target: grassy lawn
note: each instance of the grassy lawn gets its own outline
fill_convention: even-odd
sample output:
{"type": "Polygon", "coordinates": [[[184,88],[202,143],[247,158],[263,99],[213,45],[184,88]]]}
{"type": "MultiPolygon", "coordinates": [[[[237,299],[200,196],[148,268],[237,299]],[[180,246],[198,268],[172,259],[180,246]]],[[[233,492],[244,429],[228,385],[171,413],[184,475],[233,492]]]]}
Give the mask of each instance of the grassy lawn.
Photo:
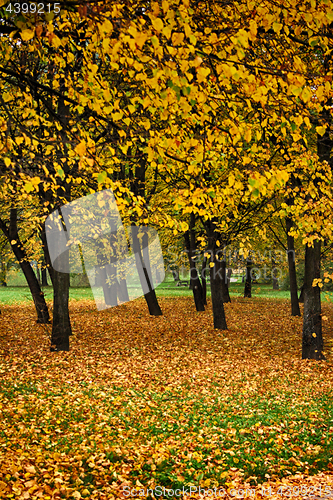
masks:
{"type": "MultiPolygon", "coordinates": [[[[6,287],[0,287],[0,304],[32,303],[32,299],[29,288],[25,286],[8,286],[6,287]]],[[[192,297],[193,293],[187,286],[177,287],[174,281],[170,279],[165,281],[155,289],[158,297],[192,297]]],[[[253,298],[281,299],[286,300],[290,300],[290,292],[281,290],[273,290],[271,284],[252,284],[252,294],[253,298]]],[[[70,300],[78,301],[79,300],[93,300],[93,295],[90,288],[76,287],[70,287],[70,300]]],[[[239,297],[243,297],[244,289],[244,284],[240,283],[231,283],[230,288],[230,296],[234,298],[239,297]]],[[[53,290],[51,286],[43,288],[44,293],[47,301],[52,301],[53,297],[53,290]]],[[[328,297],[331,302],[333,299],[333,293],[329,292],[324,292],[321,300],[326,301],[328,297]]],[[[210,297],[210,289],[208,284],[207,296],[210,297]]]]}
{"type": "MultiPolygon", "coordinates": [[[[332,397],[333,359],[331,348],[333,341],[333,311],[330,304],[324,304],[324,312],[328,319],[324,324],[326,362],[301,361],[301,341],[302,319],[290,317],[288,301],[280,300],[278,309],[275,301],[260,295],[251,301],[235,296],[233,302],[225,305],[229,330],[224,332],[213,330],[210,303],[204,313],[195,313],[192,297],[160,297],[163,317],[150,317],[143,298],[99,313],[90,300],[71,300],[73,334],[70,353],[49,353],[49,329],[35,323],[35,313],[32,304],[3,305],[0,326],[0,354],[2,421],[0,439],[0,498],[96,498],[101,499],[122,498],[125,486],[139,490],[158,487],[170,489],[194,487],[211,488],[222,487],[229,491],[233,488],[252,487],[258,496],[263,484],[277,490],[283,478],[285,488],[302,484],[303,488],[333,487],[332,462],[333,401],[332,397]]],[[[71,290],[72,299],[79,298],[79,290],[71,290]]]]}

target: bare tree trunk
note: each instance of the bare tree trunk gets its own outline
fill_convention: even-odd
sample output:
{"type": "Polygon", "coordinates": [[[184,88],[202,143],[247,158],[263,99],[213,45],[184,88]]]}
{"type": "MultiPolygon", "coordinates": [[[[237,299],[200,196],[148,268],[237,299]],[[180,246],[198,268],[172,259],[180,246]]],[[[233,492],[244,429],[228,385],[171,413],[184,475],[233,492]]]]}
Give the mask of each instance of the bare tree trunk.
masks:
{"type": "Polygon", "coordinates": [[[207,257],[208,256],[204,255],[202,267],[201,272],[202,289],[203,297],[203,301],[204,305],[207,305],[207,288],[206,271],[207,261],[207,257]]]}
{"type": "Polygon", "coordinates": [[[302,359],[315,359],[317,360],[324,359],[323,350],[322,324],[321,319],[321,307],[320,288],[317,286],[312,286],[313,280],[320,277],[320,263],[321,241],[315,240],[312,247],[306,245],[305,258],[305,271],[304,294],[303,336],[302,347],[302,359]]]}
{"type": "Polygon", "coordinates": [[[204,311],[205,309],[203,297],[203,291],[201,283],[194,258],[195,258],[196,243],[195,242],[195,232],[194,228],[195,222],[195,214],[191,213],[190,218],[190,222],[189,231],[186,232],[184,236],[189,261],[190,269],[190,287],[193,291],[193,295],[196,308],[197,311],[204,311]]]}
{"type": "Polygon", "coordinates": [[[72,333],[68,307],[69,305],[69,273],[61,273],[53,269],[54,283],[54,308],[52,329],[51,342],[51,351],[69,351],[69,338],[72,333]]]}
{"type": "Polygon", "coordinates": [[[48,286],[47,275],[47,270],[45,260],[43,260],[41,272],[42,282],[42,287],[48,286]]]}
{"type": "MultiPolygon", "coordinates": [[[[232,272],[232,268],[228,268],[227,271],[227,287],[230,288],[231,278],[232,272]]],[[[231,302],[231,299],[230,300],[231,302]]]]}
{"type": "Polygon", "coordinates": [[[1,259],[1,280],[0,278],[1,283],[0,284],[5,287],[7,286],[7,267],[6,263],[4,259],[1,259]]]}
{"type": "MultiPolygon", "coordinates": [[[[72,334],[69,312],[69,295],[70,277],[69,273],[61,273],[54,269],[50,273],[54,289],[53,308],[53,316],[51,340],[51,351],[69,351],[69,338],[72,334]]],[[[57,178],[59,192],[62,195],[62,199],[57,199],[55,204],[59,211],[61,218],[62,216],[60,208],[63,201],[70,202],[71,196],[71,184],[67,182],[70,168],[66,160],[63,164],[63,168],[66,178],[63,180],[57,178]]],[[[67,136],[65,131],[69,120],[69,109],[62,96],[58,99],[58,113],[64,129],[60,132],[63,142],[63,149],[62,153],[67,157],[67,148],[66,144],[67,136]]],[[[65,251],[61,256],[63,269],[69,269],[69,251],[65,251]]],[[[64,96],[66,89],[65,80],[62,78],[60,81],[60,91],[64,96]]],[[[46,261],[49,258],[48,251],[44,253],[46,261]]],[[[63,219],[62,220],[63,227],[65,226],[63,219]]],[[[53,268],[50,265],[49,270],[53,268]]]]}
{"type": "Polygon", "coordinates": [[[46,269],[48,270],[52,286],[54,286],[54,272],[51,261],[49,253],[46,239],[45,228],[45,221],[42,225],[40,236],[42,242],[42,246],[45,260],[46,269]]]}
{"type": "MultiPolygon", "coordinates": [[[[303,331],[302,354],[302,359],[324,359],[322,329],[321,306],[320,287],[317,286],[313,287],[313,280],[320,277],[321,255],[321,240],[313,240],[313,246],[306,245],[305,256],[304,304],[303,323],[303,331]]],[[[333,159],[331,155],[333,144],[331,133],[332,118],[330,112],[329,106],[325,106],[320,113],[321,117],[328,125],[323,136],[317,134],[317,150],[320,161],[327,161],[331,168],[333,167],[333,159]]],[[[328,70],[331,57],[327,55],[324,62],[324,69],[328,70]]],[[[318,196],[320,196],[319,180],[315,179],[314,183],[318,189],[318,196]]],[[[327,104],[331,104],[331,98],[327,104]]]]}
{"type": "Polygon", "coordinates": [[[297,281],[296,273],[295,256],[294,237],[289,235],[289,233],[293,225],[293,223],[291,219],[287,217],[286,220],[287,240],[288,256],[289,279],[290,283],[291,308],[291,316],[301,316],[298,298],[297,281]]]}
{"type": "MultiPolygon", "coordinates": [[[[148,285],[149,292],[144,295],[148,308],[150,314],[156,316],[162,315],[162,311],[159,304],[155,291],[152,286],[150,268],[147,269],[145,265],[139,243],[132,230],[133,244],[138,250],[136,257],[141,283],[143,289],[148,285]]],[[[145,197],[145,177],[147,162],[147,157],[143,152],[140,160],[137,162],[135,170],[135,177],[131,184],[131,191],[137,196],[145,197]]],[[[136,254],[136,250],[133,247],[133,249],[136,254]]]]}
{"type": "Polygon", "coordinates": [[[222,260],[221,263],[222,278],[221,282],[222,292],[223,301],[224,303],[231,302],[227,280],[226,267],[226,260],[222,260]]]}
{"type": "Polygon", "coordinates": [[[252,286],[251,269],[252,271],[252,261],[248,259],[247,258],[246,265],[246,274],[245,281],[244,294],[244,298],[251,298],[252,286]]]}
{"type": "Polygon", "coordinates": [[[217,259],[216,252],[216,243],[218,235],[215,230],[215,226],[213,221],[209,221],[207,225],[208,249],[211,256],[211,263],[213,263],[213,267],[210,267],[210,274],[211,294],[213,313],[214,328],[222,330],[227,330],[227,325],[225,315],[223,299],[223,292],[222,283],[223,279],[222,268],[222,261],[217,259]]]}
{"type": "Polygon", "coordinates": [[[32,295],[37,314],[37,322],[45,324],[49,322],[49,314],[47,305],[45,301],[44,295],[41,289],[35,274],[28,260],[26,252],[19,238],[17,224],[17,209],[11,207],[10,212],[10,219],[9,228],[0,218],[0,227],[4,234],[7,238],[15,255],[15,256],[19,263],[32,295]]]}
{"type": "Polygon", "coordinates": [[[299,299],[299,303],[304,303],[304,281],[303,284],[301,288],[300,295],[298,301],[299,299]]]}
{"type": "Polygon", "coordinates": [[[147,268],[143,258],[139,240],[136,231],[137,227],[132,226],[133,252],[134,251],[138,270],[142,288],[144,290],[148,288],[149,292],[144,295],[148,308],[150,314],[154,316],[162,315],[162,311],[159,305],[156,295],[155,291],[152,286],[151,278],[151,274],[147,268]]]}
{"type": "Polygon", "coordinates": [[[271,253],[271,258],[272,276],[272,284],[273,290],[279,290],[279,283],[276,274],[277,269],[276,268],[275,253],[273,250],[271,253]]]}

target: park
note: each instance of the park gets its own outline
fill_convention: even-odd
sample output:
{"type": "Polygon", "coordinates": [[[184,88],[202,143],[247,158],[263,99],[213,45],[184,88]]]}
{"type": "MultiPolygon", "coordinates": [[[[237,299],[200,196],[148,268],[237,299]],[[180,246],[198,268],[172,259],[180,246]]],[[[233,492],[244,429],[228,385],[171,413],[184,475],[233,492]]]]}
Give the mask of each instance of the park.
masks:
{"type": "Polygon", "coordinates": [[[333,174],[333,65],[333,0],[291,0],[281,2],[254,0],[63,0],[46,3],[0,0],[0,413],[0,499],[71,499],[178,498],[333,499],[333,174]]]}

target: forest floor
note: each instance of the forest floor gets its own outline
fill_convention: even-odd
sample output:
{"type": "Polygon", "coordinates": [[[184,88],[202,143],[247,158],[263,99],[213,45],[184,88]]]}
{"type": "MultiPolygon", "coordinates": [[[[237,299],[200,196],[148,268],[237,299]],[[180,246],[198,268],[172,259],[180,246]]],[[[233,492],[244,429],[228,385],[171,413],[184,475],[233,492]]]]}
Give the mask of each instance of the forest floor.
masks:
{"type": "Polygon", "coordinates": [[[143,298],[99,313],[91,300],[71,301],[71,314],[73,329],[70,352],[50,353],[50,327],[36,324],[35,312],[31,304],[2,305],[0,329],[1,415],[0,442],[0,498],[30,499],[91,498],[101,499],[147,497],[149,487],[160,498],[198,498],[200,486],[201,498],[246,498],[327,497],[333,493],[333,398],[333,309],[331,303],[324,304],[324,337],[326,361],[320,362],[301,360],[302,318],[291,317],[289,302],[281,300],[236,298],[225,306],[228,325],[228,331],[213,330],[210,304],[205,312],[196,314],[191,297],[161,297],[160,301],[164,315],[159,317],[150,317],[143,298]]]}

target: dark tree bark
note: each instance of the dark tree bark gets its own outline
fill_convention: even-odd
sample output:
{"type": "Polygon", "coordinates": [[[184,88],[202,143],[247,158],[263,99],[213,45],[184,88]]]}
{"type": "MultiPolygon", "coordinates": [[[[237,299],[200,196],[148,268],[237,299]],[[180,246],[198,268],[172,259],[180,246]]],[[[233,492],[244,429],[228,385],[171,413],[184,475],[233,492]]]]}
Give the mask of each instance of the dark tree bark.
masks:
{"type": "Polygon", "coordinates": [[[300,295],[298,301],[299,299],[299,303],[304,303],[304,282],[301,288],[300,295]]]}
{"type": "Polygon", "coordinates": [[[275,262],[272,267],[272,284],[273,290],[279,290],[279,283],[278,279],[276,275],[275,262]]]}
{"type": "MultiPolygon", "coordinates": [[[[305,256],[304,304],[303,326],[302,359],[324,359],[322,330],[321,307],[320,287],[312,286],[314,278],[320,278],[321,250],[321,241],[318,239],[313,242],[313,247],[306,245],[305,256]]],[[[328,103],[330,106],[325,106],[319,115],[328,125],[323,136],[317,135],[317,150],[320,162],[326,161],[332,169],[333,165],[333,160],[331,154],[333,143],[331,132],[332,117],[330,111],[332,100],[330,99],[328,103]]],[[[324,63],[324,69],[328,70],[331,63],[331,56],[326,56],[324,63]]],[[[314,184],[319,188],[317,180],[314,180],[314,184]]],[[[318,195],[320,197],[320,189],[318,195]]]]}
{"type": "Polygon", "coordinates": [[[143,258],[139,240],[137,234],[137,230],[136,226],[132,226],[133,250],[135,254],[136,262],[141,284],[143,290],[148,288],[149,292],[144,295],[148,308],[150,314],[154,316],[162,315],[162,311],[159,305],[156,295],[155,291],[152,286],[151,279],[151,274],[147,268],[143,258]]]}
{"type": "Polygon", "coordinates": [[[42,266],[41,272],[42,282],[42,287],[48,286],[47,275],[47,270],[46,266],[45,261],[43,261],[42,266]]]}
{"type": "Polygon", "coordinates": [[[252,271],[252,261],[248,259],[247,258],[246,267],[245,285],[244,290],[244,298],[251,298],[252,286],[251,269],[252,271]]]}
{"type": "Polygon", "coordinates": [[[38,262],[37,263],[37,271],[36,269],[37,278],[39,285],[42,286],[41,273],[40,268],[38,262]]]}
{"type": "Polygon", "coordinates": [[[211,294],[213,314],[214,328],[222,330],[227,330],[227,325],[225,315],[223,299],[223,292],[222,283],[223,279],[222,266],[222,261],[217,259],[216,252],[216,243],[218,236],[215,230],[215,225],[213,221],[209,221],[206,225],[208,241],[208,249],[211,256],[211,262],[214,266],[210,268],[210,276],[211,294]]]}
{"type": "Polygon", "coordinates": [[[226,270],[226,262],[227,261],[223,260],[221,262],[222,282],[221,280],[222,293],[223,301],[224,303],[231,302],[230,293],[229,295],[228,280],[226,270]]]}
{"type": "MultiPolygon", "coordinates": [[[[147,284],[149,292],[144,295],[148,308],[150,314],[156,316],[162,315],[162,311],[159,304],[155,291],[152,286],[150,270],[146,268],[143,258],[139,243],[133,235],[133,231],[132,230],[133,244],[138,250],[138,254],[136,255],[137,265],[138,269],[142,268],[142,272],[139,273],[143,289],[147,284]]],[[[131,189],[135,196],[140,196],[145,197],[145,176],[147,163],[147,159],[146,155],[142,153],[142,156],[136,165],[134,178],[131,183],[131,189]]],[[[137,251],[133,249],[135,253],[137,251]]]]}
{"type": "Polygon", "coordinates": [[[294,238],[289,233],[293,225],[293,223],[291,219],[287,217],[286,220],[287,242],[287,246],[289,275],[290,286],[291,308],[291,316],[301,316],[298,298],[297,279],[296,275],[295,254],[294,238]]]}
{"type": "Polygon", "coordinates": [[[272,284],[273,290],[279,290],[279,284],[278,279],[276,275],[277,275],[276,263],[275,258],[275,251],[271,252],[271,259],[272,277],[272,284]]]}
{"type": "Polygon", "coordinates": [[[7,267],[6,263],[4,259],[2,259],[1,262],[1,274],[0,285],[6,287],[7,285],[7,267]]]}
{"type": "Polygon", "coordinates": [[[204,305],[207,305],[207,282],[206,275],[207,257],[205,253],[204,255],[201,272],[202,290],[203,297],[203,301],[204,305]]]}
{"type": "MultiPolygon", "coordinates": [[[[227,286],[229,290],[230,287],[232,272],[232,268],[228,268],[227,271],[227,286]]],[[[230,300],[231,302],[231,299],[230,300]]]]}
{"type": "Polygon", "coordinates": [[[179,281],[179,270],[177,269],[172,269],[172,272],[173,278],[175,282],[179,281]]]}
{"type": "Polygon", "coordinates": [[[53,269],[54,285],[54,298],[53,302],[54,308],[52,329],[51,342],[51,351],[69,351],[69,338],[72,333],[68,307],[69,303],[69,279],[70,277],[68,273],[61,273],[53,269]]]}
{"type": "Polygon", "coordinates": [[[312,287],[313,280],[320,277],[320,263],[321,241],[315,240],[312,247],[306,245],[305,258],[305,271],[304,294],[303,336],[302,347],[302,359],[315,359],[317,360],[324,359],[323,350],[322,324],[321,319],[321,306],[320,289],[318,286],[312,287]]]}
{"type": "Polygon", "coordinates": [[[197,312],[206,310],[205,309],[203,297],[203,291],[201,282],[199,278],[199,274],[196,265],[195,259],[196,253],[195,232],[194,228],[195,222],[195,214],[191,213],[190,218],[190,222],[189,229],[184,236],[185,240],[185,244],[188,256],[190,268],[190,287],[191,287],[196,308],[197,312]]]}
{"type": "Polygon", "coordinates": [[[44,295],[41,289],[35,274],[29,262],[24,248],[19,238],[17,224],[17,209],[11,207],[10,214],[10,222],[8,228],[3,220],[0,219],[0,227],[10,244],[15,256],[19,263],[32,295],[37,314],[37,323],[48,324],[50,319],[47,305],[45,301],[44,295]]]}
{"type": "Polygon", "coordinates": [[[54,272],[51,261],[50,256],[48,249],[45,230],[45,222],[42,224],[40,236],[42,244],[42,248],[43,250],[46,268],[48,270],[52,286],[54,286],[54,272]]]}
{"type": "MultiPolygon", "coordinates": [[[[72,334],[72,331],[69,312],[69,295],[70,277],[69,273],[62,273],[53,269],[50,273],[54,290],[53,307],[53,317],[51,339],[51,351],[69,351],[69,338],[72,334]]],[[[61,217],[61,222],[65,231],[65,235],[69,236],[62,218],[61,207],[65,202],[70,202],[71,196],[71,184],[66,182],[71,169],[66,161],[62,164],[65,175],[65,180],[57,178],[58,188],[58,197],[55,201],[55,208],[58,209],[61,217]]],[[[62,96],[58,100],[58,116],[63,128],[60,133],[63,143],[63,149],[62,154],[67,158],[67,148],[66,144],[67,138],[66,130],[69,119],[69,108],[62,96]]],[[[61,256],[63,269],[69,269],[69,251],[65,251],[61,256]]],[[[60,90],[63,96],[66,91],[65,79],[60,79],[60,90]]],[[[49,257],[48,252],[44,253],[46,262],[48,262],[49,257]]],[[[53,268],[50,265],[49,270],[53,268]]]]}

